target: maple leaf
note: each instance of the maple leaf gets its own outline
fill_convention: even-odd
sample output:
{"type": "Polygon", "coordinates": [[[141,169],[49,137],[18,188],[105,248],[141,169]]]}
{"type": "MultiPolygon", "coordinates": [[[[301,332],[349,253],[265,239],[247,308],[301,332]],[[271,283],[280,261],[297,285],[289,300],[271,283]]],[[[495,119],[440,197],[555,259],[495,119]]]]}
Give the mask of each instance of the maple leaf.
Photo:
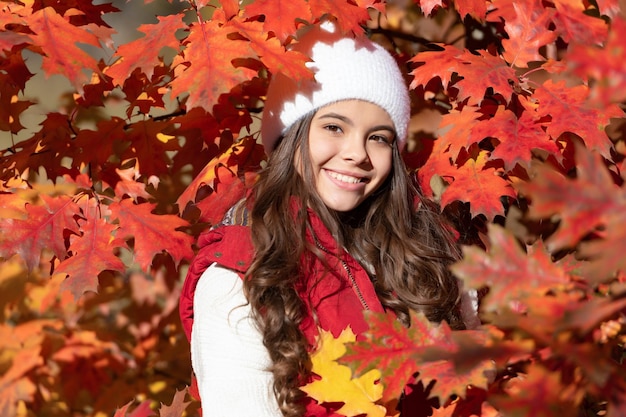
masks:
{"type": "Polygon", "coordinates": [[[268,39],[267,33],[262,30],[263,23],[243,21],[239,19],[233,19],[227,24],[237,29],[239,33],[251,41],[250,45],[260,58],[263,63],[272,74],[282,73],[288,77],[296,79],[302,79],[313,78],[313,73],[304,64],[310,60],[306,55],[292,50],[286,51],[277,37],[268,39]]]}
{"type": "Polygon", "coordinates": [[[443,0],[417,0],[416,3],[418,3],[424,15],[429,16],[433,13],[434,10],[444,7],[443,2],[443,0]]]}
{"type": "Polygon", "coordinates": [[[585,79],[595,79],[596,82],[591,85],[590,100],[599,107],[608,106],[612,103],[626,102],[626,73],[623,69],[623,58],[626,54],[626,47],[622,41],[626,36],[626,20],[617,16],[611,23],[611,28],[606,42],[603,47],[577,42],[572,45],[567,54],[567,63],[573,73],[585,79]]]}
{"type": "Polygon", "coordinates": [[[413,78],[410,85],[410,89],[414,89],[419,85],[425,86],[434,78],[440,78],[443,88],[447,89],[450,83],[453,73],[458,73],[463,69],[463,64],[460,58],[463,54],[463,50],[453,45],[447,45],[435,44],[436,47],[442,48],[443,50],[419,52],[409,61],[416,64],[421,64],[409,73],[413,78]]]}
{"type": "Polygon", "coordinates": [[[524,68],[528,67],[529,62],[540,61],[546,60],[539,52],[540,48],[555,41],[557,37],[556,33],[548,29],[553,13],[553,9],[548,8],[544,9],[539,0],[532,0],[525,2],[513,2],[513,7],[515,11],[515,18],[506,21],[505,26],[505,30],[508,35],[508,39],[502,39],[503,53],[503,57],[513,66],[524,68]]]}
{"type": "Polygon", "coordinates": [[[444,322],[439,325],[434,324],[428,321],[423,314],[411,313],[411,328],[406,328],[391,314],[365,312],[366,319],[370,326],[368,331],[363,335],[363,339],[348,346],[347,351],[341,358],[341,362],[347,364],[357,376],[369,370],[376,369],[381,371],[381,382],[385,387],[382,399],[384,404],[399,398],[406,384],[410,382],[414,373],[419,370],[420,363],[425,355],[429,354],[429,360],[436,360],[440,357],[431,358],[434,350],[441,354],[453,351],[455,347],[450,335],[451,331],[448,325],[444,322]]]}
{"type": "Polygon", "coordinates": [[[465,1],[457,1],[453,3],[455,7],[463,20],[467,15],[469,15],[478,20],[482,20],[486,17],[487,11],[487,1],[483,0],[467,0],[465,1]]]}
{"type": "Polygon", "coordinates": [[[114,238],[114,233],[117,227],[108,223],[103,219],[89,219],[81,224],[82,236],[72,236],[69,249],[73,255],[60,263],[55,270],[58,273],[64,273],[68,275],[61,286],[61,290],[68,289],[77,300],[84,292],[89,291],[97,292],[98,276],[102,271],[109,270],[123,272],[125,268],[124,263],[113,253],[116,248],[125,246],[124,242],[114,238]]]}
{"type": "Polygon", "coordinates": [[[182,416],[189,403],[184,401],[187,390],[188,389],[184,389],[179,391],[177,390],[172,401],[172,404],[169,406],[162,404],[159,410],[160,417],[178,417],[182,416]]]}
{"type": "Polygon", "coordinates": [[[363,34],[363,29],[360,24],[370,19],[367,8],[358,6],[359,5],[347,0],[307,0],[312,13],[313,18],[320,18],[325,15],[330,14],[338,19],[335,21],[344,32],[351,31],[356,34],[363,34]]]}
{"type": "Polygon", "coordinates": [[[150,199],[151,195],[146,190],[146,185],[136,180],[141,176],[136,166],[125,169],[115,169],[121,180],[115,184],[115,195],[122,198],[126,195],[132,198],[136,203],[139,198],[150,199]]]}
{"type": "Polygon", "coordinates": [[[264,32],[272,32],[283,45],[296,31],[299,20],[312,21],[311,11],[308,3],[304,0],[257,0],[245,6],[244,13],[244,18],[251,18],[260,15],[265,16],[265,21],[262,23],[264,32]]]}
{"type": "Polygon", "coordinates": [[[505,171],[511,171],[518,162],[528,168],[532,158],[532,151],[537,150],[543,150],[555,157],[558,162],[563,158],[556,144],[545,131],[541,124],[537,122],[532,114],[526,111],[519,118],[511,111],[500,106],[493,117],[476,123],[471,130],[471,136],[476,140],[481,140],[486,137],[494,137],[499,141],[491,155],[492,160],[499,159],[503,161],[505,171]]]}
{"type": "Polygon", "coordinates": [[[174,14],[167,16],[157,16],[158,22],[155,24],[142,24],[137,30],[145,35],[145,36],[122,45],[115,52],[114,57],[119,59],[104,71],[111,77],[115,85],[124,85],[124,81],[128,78],[135,68],[139,68],[146,76],[149,80],[151,78],[155,67],[160,64],[159,55],[163,48],[168,47],[178,52],[180,41],[176,38],[175,34],[178,30],[188,28],[179,14],[174,14]],[[155,45],[159,45],[159,49],[155,49],[155,45]]]}
{"type": "Polygon", "coordinates": [[[493,89],[495,94],[501,94],[507,102],[510,101],[513,93],[512,83],[517,81],[517,77],[514,69],[507,65],[504,60],[485,51],[478,51],[479,55],[476,55],[466,50],[457,58],[463,63],[462,67],[457,68],[458,74],[464,78],[455,84],[459,91],[457,100],[462,101],[468,98],[468,105],[481,103],[485,94],[488,89],[493,89]]]}
{"type": "Polygon", "coordinates": [[[619,215],[624,209],[626,195],[613,182],[609,173],[598,154],[594,154],[586,150],[581,146],[577,146],[576,154],[577,160],[577,179],[568,179],[553,168],[545,164],[537,164],[532,171],[534,179],[529,182],[520,182],[517,186],[521,193],[531,200],[529,215],[533,219],[548,218],[556,215],[560,221],[559,229],[545,241],[549,250],[553,251],[567,247],[573,247],[584,236],[601,228],[606,229],[608,219],[611,213],[619,215]]]}
{"type": "Polygon", "coordinates": [[[148,271],[154,256],[159,253],[164,252],[168,253],[177,265],[182,260],[192,258],[193,252],[191,248],[193,243],[193,237],[175,229],[187,226],[187,222],[176,215],[159,215],[152,213],[157,204],[146,203],[134,205],[131,199],[125,199],[110,205],[112,219],[119,219],[119,228],[116,234],[117,238],[134,238],[134,250],[136,261],[144,271],[148,271]]]}
{"type": "Polygon", "coordinates": [[[574,41],[590,45],[594,44],[598,45],[604,42],[606,38],[608,28],[606,23],[600,18],[585,14],[585,7],[582,2],[573,2],[566,0],[556,0],[554,3],[556,10],[552,19],[557,29],[557,33],[568,43],[574,41]]]}
{"type": "Polygon", "coordinates": [[[610,153],[613,146],[605,131],[606,127],[609,123],[611,118],[623,117],[624,113],[618,106],[613,105],[600,109],[589,106],[587,102],[589,88],[583,85],[571,87],[567,87],[564,80],[557,83],[548,80],[535,90],[534,97],[540,102],[537,112],[540,117],[547,116],[551,117],[550,123],[547,124],[547,132],[555,139],[566,132],[571,132],[581,137],[589,149],[596,150],[608,159],[612,159],[610,153]]]}
{"type": "Polygon", "coordinates": [[[128,408],[135,402],[133,400],[126,404],[122,407],[117,409],[113,417],[150,417],[155,415],[155,414],[150,407],[151,400],[142,401],[132,412],[128,413],[128,408]]]}
{"type": "Polygon", "coordinates": [[[385,407],[375,404],[382,396],[383,388],[377,381],[380,377],[380,371],[374,369],[365,373],[357,378],[352,379],[352,373],[349,367],[340,364],[336,361],[346,352],[346,344],[355,342],[356,336],[348,326],[335,340],[331,332],[320,329],[319,348],[311,354],[312,372],[322,378],[309,383],[300,389],[321,403],[344,403],[336,412],[349,417],[365,414],[374,417],[383,417],[387,414],[385,407]]]}
{"type": "Polygon", "coordinates": [[[90,80],[84,70],[99,71],[96,59],[77,46],[78,42],[100,47],[99,39],[93,34],[70,23],[68,17],[59,15],[52,7],[47,7],[32,14],[28,20],[29,26],[35,34],[31,35],[35,44],[40,47],[44,55],[42,68],[47,76],[58,74],[64,75],[74,86],[78,92],[82,94],[84,85],[90,80]]]}
{"type": "Polygon", "coordinates": [[[80,214],[80,209],[69,196],[50,197],[41,195],[44,205],[38,205],[26,204],[25,209],[27,219],[0,219],[0,228],[3,232],[0,236],[0,255],[7,258],[17,253],[25,262],[30,271],[38,264],[43,250],[50,249],[57,258],[64,259],[67,253],[64,239],[66,233],[78,234],[78,226],[74,217],[80,214]]]}
{"type": "Polygon", "coordinates": [[[542,295],[555,288],[563,288],[570,285],[569,278],[562,269],[552,263],[550,256],[541,244],[528,248],[528,253],[524,252],[514,237],[498,225],[488,225],[489,252],[474,246],[463,247],[463,260],[450,267],[455,275],[462,279],[469,288],[479,289],[487,285],[491,289],[480,306],[487,311],[494,311],[518,301],[522,301],[530,295],[537,294],[542,295]]]}
{"type": "Polygon", "coordinates": [[[470,203],[470,211],[473,217],[482,214],[489,220],[504,213],[504,208],[500,200],[501,196],[515,198],[515,193],[508,182],[498,175],[498,169],[486,166],[489,161],[487,152],[481,151],[475,160],[470,158],[466,161],[453,173],[446,173],[453,178],[450,184],[445,190],[441,197],[441,203],[444,207],[457,200],[470,203]]]}
{"type": "Polygon", "coordinates": [[[236,85],[251,78],[256,72],[243,67],[236,68],[232,62],[237,58],[254,56],[248,41],[229,39],[228,35],[233,32],[231,28],[221,26],[215,21],[208,21],[190,26],[190,34],[186,40],[183,55],[176,56],[172,65],[175,69],[175,76],[171,83],[173,97],[188,93],[187,108],[200,107],[210,110],[217,101],[220,95],[229,91],[236,85]]]}
{"type": "Polygon", "coordinates": [[[419,364],[419,378],[426,385],[432,381],[436,381],[430,392],[431,395],[440,398],[440,402],[444,402],[455,394],[462,398],[466,397],[467,390],[469,386],[486,387],[489,381],[487,371],[493,371],[494,366],[490,360],[486,360],[474,367],[468,372],[461,373],[457,370],[452,362],[448,360],[442,360],[419,364]]]}

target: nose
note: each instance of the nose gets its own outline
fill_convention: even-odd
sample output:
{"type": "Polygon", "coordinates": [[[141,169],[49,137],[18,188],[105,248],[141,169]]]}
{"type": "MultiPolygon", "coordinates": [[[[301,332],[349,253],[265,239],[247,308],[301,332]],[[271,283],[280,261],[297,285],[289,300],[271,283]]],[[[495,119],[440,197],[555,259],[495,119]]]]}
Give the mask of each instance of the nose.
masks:
{"type": "Polygon", "coordinates": [[[360,165],[369,161],[369,157],[366,145],[366,140],[364,140],[362,135],[354,133],[346,137],[344,141],[344,145],[342,148],[342,156],[344,160],[352,162],[356,165],[360,165]]]}

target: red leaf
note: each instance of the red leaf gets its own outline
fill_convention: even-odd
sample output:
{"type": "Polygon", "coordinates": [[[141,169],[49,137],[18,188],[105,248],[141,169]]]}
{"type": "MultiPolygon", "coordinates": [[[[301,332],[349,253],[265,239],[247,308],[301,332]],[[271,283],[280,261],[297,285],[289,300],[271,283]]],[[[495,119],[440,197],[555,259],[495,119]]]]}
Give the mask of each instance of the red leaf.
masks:
{"type": "Polygon", "coordinates": [[[216,179],[220,181],[216,183],[214,192],[207,197],[199,201],[196,205],[201,210],[200,220],[212,224],[216,224],[222,220],[226,211],[238,201],[246,196],[247,191],[252,187],[257,177],[256,172],[245,172],[243,179],[233,173],[225,167],[217,167],[216,179]]]}
{"type": "Polygon", "coordinates": [[[462,101],[468,98],[468,104],[481,104],[486,91],[491,88],[495,94],[501,94],[507,102],[511,100],[513,89],[511,83],[517,81],[517,76],[514,69],[507,65],[505,61],[499,57],[494,56],[485,51],[478,51],[479,55],[465,51],[458,57],[464,65],[456,70],[464,78],[455,84],[459,91],[457,100],[462,101]]]}
{"type": "Polygon", "coordinates": [[[81,225],[82,236],[72,236],[69,250],[74,254],[58,265],[55,272],[69,274],[62,284],[60,288],[69,290],[77,300],[85,292],[90,291],[97,292],[98,282],[98,276],[102,271],[109,270],[123,272],[125,267],[122,261],[114,254],[114,250],[119,247],[125,246],[124,242],[114,238],[114,233],[117,227],[108,223],[103,219],[94,219],[90,218],[81,225]]]}
{"type": "MultiPolygon", "coordinates": [[[[464,106],[461,111],[453,109],[442,116],[438,129],[440,131],[440,135],[438,139],[439,147],[449,143],[449,153],[448,157],[452,158],[452,161],[456,161],[461,150],[467,150],[473,145],[483,140],[488,135],[473,134],[474,128],[486,122],[479,122],[478,119],[483,116],[476,107],[470,106],[464,106]]],[[[444,175],[450,170],[438,171],[438,174],[444,175]]]]}
{"type": "Polygon", "coordinates": [[[523,112],[519,118],[510,110],[499,107],[496,113],[492,118],[481,121],[474,126],[471,131],[471,136],[476,138],[495,137],[499,141],[491,155],[491,160],[498,159],[503,161],[505,170],[511,171],[518,162],[527,168],[531,162],[533,150],[543,150],[555,157],[557,161],[561,160],[562,156],[556,144],[528,111],[523,112]]]}
{"type": "Polygon", "coordinates": [[[152,212],[156,204],[145,203],[141,204],[135,204],[129,199],[125,199],[120,202],[111,204],[110,208],[112,212],[111,219],[119,219],[119,228],[116,234],[117,238],[134,238],[134,246],[135,260],[144,271],[148,271],[155,255],[164,252],[168,253],[177,265],[183,259],[189,260],[193,255],[192,247],[193,237],[175,229],[187,226],[187,222],[175,215],[157,215],[152,212]]]}
{"type": "Polygon", "coordinates": [[[114,85],[124,85],[124,81],[128,78],[135,68],[139,68],[146,76],[149,80],[151,78],[155,67],[161,64],[159,54],[164,47],[168,47],[178,51],[180,41],[175,36],[176,31],[187,27],[183,21],[180,14],[173,14],[168,16],[157,16],[159,22],[155,24],[142,24],[137,30],[146,35],[140,38],[122,45],[117,50],[114,55],[118,59],[115,63],[105,70],[106,74],[113,78],[114,85]],[[154,47],[158,44],[158,49],[154,47]]]}
{"type": "Polygon", "coordinates": [[[449,175],[454,179],[441,196],[441,203],[444,207],[455,201],[470,202],[470,211],[473,217],[482,214],[490,221],[497,215],[504,215],[504,208],[500,200],[501,197],[516,197],[515,193],[508,182],[498,175],[498,169],[485,166],[488,161],[487,153],[483,151],[478,156],[476,160],[470,158],[453,173],[449,175]]]}
{"type": "Polygon", "coordinates": [[[560,221],[559,229],[547,239],[546,243],[550,251],[575,246],[581,238],[601,228],[607,229],[607,222],[609,213],[618,214],[624,212],[623,193],[614,183],[600,156],[584,150],[581,146],[576,151],[578,175],[576,180],[568,179],[548,165],[536,165],[533,174],[534,179],[527,183],[519,183],[517,187],[521,193],[531,200],[529,216],[535,219],[546,219],[556,215],[560,221]]]}
{"type": "Polygon", "coordinates": [[[626,73],[623,69],[626,50],[623,40],[626,39],[626,19],[619,17],[615,17],[611,24],[611,28],[606,43],[602,48],[580,42],[572,45],[567,57],[567,62],[575,74],[586,79],[595,79],[596,83],[591,83],[590,100],[599,107],[607,107],[612,103],[618,103],[626,101],[626,73]]]}
{"type": "Polygon", "coordinates": [[[65,245],[65,235],[71,233],[78,234],[78,226],[74,217],[80,215],[80,209],[69,196],[49,197],[45,195],[40,195],[45,204],[40,206],[29,204],[25,206],[26,219],[0,219],[0,228],[3,232],[0,236],[0,255],[6,259],[17,253],[25,262],[30,271],[39,263],[43,249],[50,249],[56,257],[62,260],[66,257],[67,251],[65,245]]]}
{"type": "Polygon", "coordinates": [[[367,9],[347,0],[308,0],[313,18],[320,18],[326,14],[330,14],[337,18],[337,24],[342,28],[343,32],[353,31],[356,35],[363,33],[363,29],[360,24],[370,19],[367,9]]]}
{"type": "Polygon", "coordinates": [[[513,7],[515,11],[515,18],[506,20],[505,25],[505,29],[509,38],[502,41],[503,50],[503,57],[513,66],[524,68],[528,67],[528,62],[541,61],[545,61],[545,59],[539,52],[540,48],[555,41],[557,37],[556,33],[548,29],[552,16],[553,9],[548,8],[544,9],[539,0],[532,0],[524,2],[514,2],[513,7]]]}
{"type": "Polygon", "coordinates": [[[550,257],[541,244],[529,248],[528,253],[524,252],[514,237],[499,226],[489,224],[489,251],[485,252],[480,248],[473,246],[463,248],[464,259],[452,267],[452,271],[470,288],[479,289],[487,285],[490,289],[481,304],[481,308],[487,311],[497,311],[503,307],[509,307],[516,302],[523,302],[526,297],[534,295],[543,295],[552,289],[566,287],[570,285],[569,277],[557,265],[553,264],[550,257]]]}
{"type": "Polygon", "coordinates": [[[573,41],[589,45],[598,45],[604,42],[606,38],[608,28],[606,23],[603,19],[585,14],[585,7],[583,2],[577,2],[555,1],[556,12],[552,19],[557,30],[560,36],[568,43],[573,41]]]}
{"type": "Polygon", "coordinates": [[[439,397],[441,403],[455,395],[465,399],[467,390],[470,386],[486,388],[488,384],[487,370],[494,370],[490,360],[486,360],[474,366],[471,370],[464,372],[459,372],[451,361],[443,360],[439,361],[423,363],[419,365],[419,374],[418,378],[423,381],[426,387],[432,381],[437,381],[430,392],[431,396],[439,397]]]}
{"type": "Polygon", "coordinates": [[[424,15],[429,16],[432,14],[433,10],[443,7],[443,0],[416,0],[416,1],[420,6],[424,15]]]}
{"type": "Polygon", "coordinates": [[[302,20],[307,21],[312,21],[311,12],[308,3],[303,0],[257,0],[245,6],[244,17],[249,18],[260,15],[266,16],[263,25],[263,29],[266,33],[271,32],[284,44],[290,36],[293,36],[297,28],[298,21],[302,20]]]}
{"type": "Polygon", "coordinates": [[[366,318],[370,327],[369,331],[365,333],[363,339],[347,347],[347,352],[340,360],[350,366],[356,376],[361,375],[368,370],[376,368],[382,372],[381,382],[385,385],[382,401],[385,403],[399,397],[405,385],[411,381],[413,375],[419,368],[418,362],[422,356],[434,348],[443,351],[452,351],[455,347],[451,340],[451,330],[445,322],[440,325],[431,324],[422,314],[412,314],[410,328],[405,327],[392,315],[381,314],[366,312],[366,318]]]}
{"type": "Polygon", "coordinates": [[[296,79],[312,78],[313,74],[309,69],[305,67],[305,63],[311,59],[301,53],[293,50],[287,51],[284,48],[278,38],[268,38],[268,34],[262,30],[263,23],[243,21],[239,19],[233,19],[227,24],[237,29],[239,33],[251,41],[251,47],[255,51],[272,74],[280,72],[288,77],[296,79]]]}
{"type": "Polygon", "coordinates": [[[219,25],[218,21],[209,21],[190,26],[190,34],[185,44],[184,56],[177,56],[172,64],[175,68],[175,76],[171,83],[173,97],[188,93],[187,108],[201,107],[210,110],[217,101],[220,95],[229,91],[235,86],[249,79],[255,75],[254,71],[243,67],[235,68],[232,61],[237,58],[254,56],[247,41],[229,39],[228,36],[233,30],[219,25]]]}
{"type": "Polygon", "coordinates": [[[47,76],[58,74],[64,75],[74,86],[78,92],[82,94],[83,87],[89,80],[88,75],[83,71],[88,70],[99,72],[97,61],[89,54],[77,46],[78,42],[100,47],[99,39],[93,34],[70,23],[68,17],[62,17],[51,7],[47,7],[32,14],[29,20],[29,26],[35,33],[32,37],[35,44],[40,47],[44,56],[42,67],[47,76]]]}
{"type": "Polygon", "coordinates": [[[463,54],[463,50],[451,45],[434,44],[444,49],[440,51],[427,51],[418,53],[411,59],[411,63],[422,64],[409,73],[413,78],[409,88],[415,89],[418,85],[425,86],[434,78],[440,78],[444,89],[447,89],[452,77],[453,73],[459,73],[464,66],[460,58],[463,54]]]}
{"type": "Polygon", "coordinates": [[[17,404],[21,401],[30,402],[37,390],[37,386],[30,378],[26,377],[26,374],[44,362],[39,352],[39,347],[36,350],[32,349],[22,349],[17,352],[13,358],[12,364],[9,369],[0,376],[0,415],[5,416],[18,416],[17,404]]]}
{"type": "Polygon", "coordinates": [[[485,0],[466,0],[462,1],[455,1],[454,5],[463,20],[467,15],[470,15],[477,20],[483,20],[486,16],[487,10],[487,6],[488,2],[485,0]]]}
{"type": "Polygon", "coordinates": [[[567,87],[565,81],[561,81],[555,84],[549,79],[535,90],[534,97],[540,102],[537,112],[540,117],[550,116],[551,120],[547,125],[547,131],[555,140],[565,132],[571,132],[581,137],[589,149],[599,151],[606,159],[611,159],[611,150],[614,146],[604,130],[609,123],[611,118],[624,117],[624,112],[614,104],[602,109],[592,108],[587,102],[589,90],[585,85],[567,87]]]}

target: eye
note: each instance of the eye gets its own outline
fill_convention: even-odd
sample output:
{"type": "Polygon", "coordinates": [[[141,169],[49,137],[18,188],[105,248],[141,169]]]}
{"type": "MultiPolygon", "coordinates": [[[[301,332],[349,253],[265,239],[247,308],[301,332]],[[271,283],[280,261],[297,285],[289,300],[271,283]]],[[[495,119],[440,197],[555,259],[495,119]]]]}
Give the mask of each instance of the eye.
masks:
{"type": "Polygon", "coordinates": [[[342,131],[341,127],[335,124],[328,124],[323,126],[324,129],[332,133],[338,134],[342,132],[342,131]]]}
{"type": "Polygon", "coordinates": [[[391,145],[393,141],[393,137],[390,137],[386,135],[378,134],[374,134],[369,137],[369,139],[379,143],[388,144],[386,145],[391,145]]]}

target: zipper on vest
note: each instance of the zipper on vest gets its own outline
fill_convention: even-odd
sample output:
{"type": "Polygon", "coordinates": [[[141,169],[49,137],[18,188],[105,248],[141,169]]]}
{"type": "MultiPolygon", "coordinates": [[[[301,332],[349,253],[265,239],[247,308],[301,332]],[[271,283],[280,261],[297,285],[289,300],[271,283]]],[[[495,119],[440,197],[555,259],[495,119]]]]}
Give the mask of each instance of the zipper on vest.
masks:
{"type": "MultiPolygon", "coordinates": [[[[346,272],[354,290],[362,305],[365,310],[369,310],[369,307],[358,285],[356,280],[351,271],[347,263],[344,259],[339,258],[342,265],[346,272]]],[[[316,236],[312,233],[317,247],[324,252],[330,255],[334,255],[330,253],[330,251],[321,245],[316,236]]]]}

